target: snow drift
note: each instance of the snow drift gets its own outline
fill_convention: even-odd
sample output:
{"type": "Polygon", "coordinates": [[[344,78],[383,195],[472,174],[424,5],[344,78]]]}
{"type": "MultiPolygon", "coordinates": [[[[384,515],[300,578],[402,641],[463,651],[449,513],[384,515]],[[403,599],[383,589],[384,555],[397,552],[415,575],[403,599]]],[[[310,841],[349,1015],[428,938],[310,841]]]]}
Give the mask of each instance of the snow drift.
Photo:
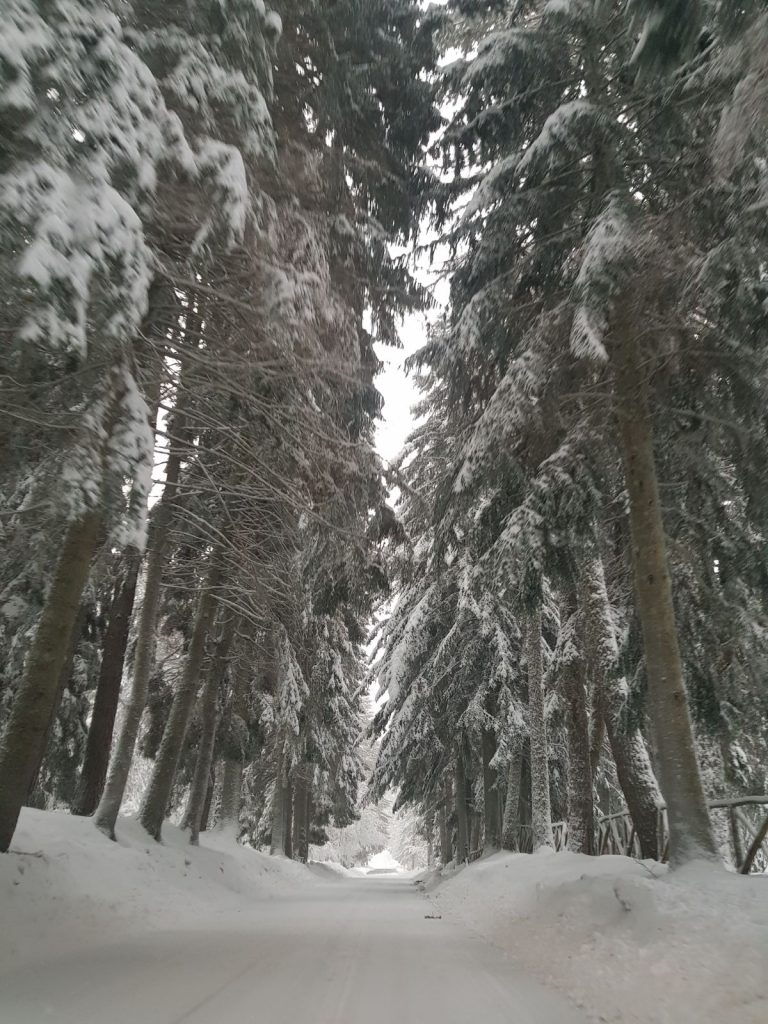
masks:
{"type": "Polygon", "coordinates": [[[443,878],[428,875],[423,884],[441,914],[458,919],[509,953],[516,968],[569,995],[594,1021],[627,1024],[763,1024],[768,1018],[768,877],[744,877],[701,863],[669,874],[659,863],[614,856],[592,857],[544,850],[535,855],[499,853],[443,878]]]}
{"type": "Polygon", "coordinates": [[[163,844],[156,844],[133,818],[120,818],[117,843],[113,843],[95,828],[90,818],[75,817],[63,812],[45,812],[24,808],[10,853],[0,858],[0,980],[3,974],[62,952],[125,939],[129,935],[150,931],[192,928],[216,929],[218,921],[231,926],[233,917],[246,912],[257,901],[271,899],[324,883],[304,866],[284,858],[272,858],[237,844],[230,834],[204,832],[201,847],[190,847],[187,834],[166,822],[163,844]]]}

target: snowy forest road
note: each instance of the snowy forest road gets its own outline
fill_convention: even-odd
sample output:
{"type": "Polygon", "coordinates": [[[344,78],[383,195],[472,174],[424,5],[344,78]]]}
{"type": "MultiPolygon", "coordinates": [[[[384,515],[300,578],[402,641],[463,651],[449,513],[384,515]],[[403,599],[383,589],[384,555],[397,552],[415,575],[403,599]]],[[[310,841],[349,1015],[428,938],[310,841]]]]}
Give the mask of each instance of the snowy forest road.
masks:
{"type": "Polygon", "coordinates": [[[446,919],[429,919],[430,905],[407,878],[381,877],[332,881],[295,896],[248,904],[240,914],[200,925],[200,929],[169,932],[154,931],[57,958],[0,978],[0,1020],[5,1024],[137,1024],[258,1024],[294,1024],[464,1024],[471,1020],[492,1024],[580,1024],[585,1019],[560,997],[515,974],[514,965],[502,952],[446,919]]]}

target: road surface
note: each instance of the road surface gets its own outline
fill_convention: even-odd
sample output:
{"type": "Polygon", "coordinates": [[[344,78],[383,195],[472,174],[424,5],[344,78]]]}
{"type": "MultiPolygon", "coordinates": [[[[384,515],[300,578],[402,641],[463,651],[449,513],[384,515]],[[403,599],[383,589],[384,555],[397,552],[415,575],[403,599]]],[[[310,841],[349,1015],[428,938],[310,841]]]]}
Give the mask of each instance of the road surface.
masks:
{"type": "Polygon", "coordinates": [[[379,876],[322,883],[298,896],[255,903],[212,927],[174,932],[149,932],[69,955],[3,977],[0,983],[0,1020],[5,1024],[311,1024],[584,1024],[583,1016],[555,994],[520,976],[504,953],[446,919],[428,919],[434,908],[406,877],[379,876]]]}

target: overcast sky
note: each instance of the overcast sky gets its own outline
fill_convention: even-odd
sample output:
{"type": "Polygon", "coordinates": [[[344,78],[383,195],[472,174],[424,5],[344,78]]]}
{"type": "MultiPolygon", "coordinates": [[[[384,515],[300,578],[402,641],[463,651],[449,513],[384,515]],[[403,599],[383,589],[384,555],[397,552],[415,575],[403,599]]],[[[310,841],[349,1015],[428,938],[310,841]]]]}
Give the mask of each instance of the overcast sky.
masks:
{"type": "Polygon", "coordinates": [[[374,382],[384,399],[383,418],[376,425],[376,446],[383,459],[389,462],[399,453],[414,424],[410,409],[419,398],[412,376],[407,376],[403,365],[408,356],[417,350],[426,340],[426,319],[420,315],[410,315],[398,329],[403,348],[394,348],[380,344],[375,345],[376,355],[385,366],[374,382]]]}
{"type": "Polygon", "coordinates": [[[405,374],[404,361],[427,341],[428,322],[434,322],[448,303],[448,282],[442,274],[445,253],[440,245],[434,263],[430,265],[425,259],[417,261],[415,276],[430,292],[435,304],[427,314],[414,314],[407,316],[399,327],[399,335],[403,348],[397,349],[379,344],[375,346],[376,355],[385,366],[374,383],[384,399],[383,419],[377,424],[376,437],[376,447],[383,459],[390,462],[399,453],[415,422],[411,412],[412,406],[418,401],[419,395],[412,377],[405,374]]]}

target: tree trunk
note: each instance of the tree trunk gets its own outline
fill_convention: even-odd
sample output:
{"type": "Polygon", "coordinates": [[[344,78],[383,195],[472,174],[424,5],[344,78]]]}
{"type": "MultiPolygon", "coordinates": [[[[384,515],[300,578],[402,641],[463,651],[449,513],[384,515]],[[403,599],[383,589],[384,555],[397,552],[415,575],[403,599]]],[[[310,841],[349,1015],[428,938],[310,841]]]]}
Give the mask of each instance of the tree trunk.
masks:
{"type": "Polygon", "coordinates": [[[270,848],[270,855],[285,855],[285,805],[287,782],[284,778],[284,772],[283,768],[284,762],[282,752],[279,759],[274,788],[272,812],[272,828],[270,848]]]}
{"type": "Polygon", "coordinates": [[[498,850],[500,846],[497,793],[494,787],[496,780],[496,774],[491,765],[491,761],[496,751],[496,741],[494,732],[484,728],[482,738],[484,815],[484,851],[498,850]]]}
{"type": "Polygon", "coordinates": [[[293,817],[293,789],[290,780],[286,787],[283,801],[284,815],[284,846],[285,856],[292,860],[293,854],[293,835],[292,831],[293,817]]]}
{"type": "Polygon", "coordinates": [[[224,758],[220,814],[218,824],[220,830],[231,830],[235,833],[239,832],[239,822],[241,799],[243,761],[239,758],[224,758]]]}
{"type": "Polygon", "coordinates": [[[124,573],[111,604],[107,629],[104,639],[100,669],[85,754],[72,811],[76,815],[90,816],[96,810],[104,788],[118,703],[141,556],[134,548],[126,555],[124,573]]]}
{"type": "MultiPolygon", "coordinates": [[[[219,827],[223,830],[230,829],[239,835],[239,825],[241,801],[242,781],[246,753],[241,744],[235,753],[230,744],[225,747],[219,827]]],[[[235,660],[233,689],[230,714],[239,717],[244,723],[248,716],[247,685],[250,679],[250,665],[248,659],[242,656],[235,660]]]]}
{"type": "MultiPolygon", "coordinates": [[[[149,682],[155,656],[157,619],[159,612],[163,571],[173,510],[187,437],[186,417],[178,403],[169,428],[171,439],[162,498],[157,504],[149,538],[142,605],[139,615],[131,692],[124,710],[119,737],[110,762],[106,785],[94,817],[96,826],[114,840],[117,819],[123,799],[147,698],[149,682]]],[[[182,365],[179,393],[182,399],[184,370],[182,365]]]]}
{"type": "Polygon", "coordinates": [[[520,794],[523,754],[523,745],[521,737],[515,737],[512,750],[512,755],[509,766],[507,788],[502,829],[502,845],[505,850],[514,851],[519,850],[519,829],[520,825],[519,812],[520,794]]]}
{"type": "Polygon", "coordinates": [[[180,452],[174,460],[173,452],[168,463],[168,475],[151,534],[151,543],[148,555],[142,604],[139,616],[131,693],[125,707],[118,739],[109,767],[107,781],[94,820],[97,827],[114,840],[115,827],[123,798],[146,701],[156,645],[156,630],[160,604],[163,571],[171,516],[171,503],[176,491],[181,460],[180,452]]]}
{"type": "Polygon", "coordinates": [[[696,858],[716,859],[717,854],[697,760],[680,655],[653,446],[653,435],[645,381],[645,368],[641,365],[633,325],[624,325],[618,347],[615,380],[617,407],[629,504],[636,603],[643,633],[651,719],[657,751],[661,790],[668,808],[670,865],[678,865],[696,858]]]}
{"type": "Polygon", "coordinates": [[[602,757],[606,734],[603,689],[600,678],[592,674],[590,698],[591,712],[589,716],[590,731],[589,738],[589,756],[593,787],[594,786],[599,765],[602,757]]]}
{"type": "Polygon", "coordinates": [[[590,641],[589,655],[596,686],[600,691],[600,701],[619,782],[630,812],[643,857],[658,858],[657,839],[658,806],[662,801],[643,736],[638,726],[627,721],[626,709],[628,690],[626,680],[618,675],[618,645],[608,597],[602,560],[598,556],[588,565],[583,593],[587,621],[586,634],[590,641]]]}
{"type": "Polygon", "coordinates": [[[101,518],[98,512],[89,512],[67,528],[51,587],[29,650],[22,679],[8,718],[0,747],[0,852],[7,852],[14,833],[22,805],[26,799],[44,752],[44,744],[58,690],[59,681],[69,649],[91,561],[97,549],[101,534],[101,518]]]}
{"type": "Polygon", "coordinates": [[[584,666],[583,658],[580,653],[563,666],[563,686],[568,744],[568,849],[575,853],[594,854],[594,809],[592,773],[590,763],[590,741],[584,666]]]}
{"type": "MultiPolygon", "coordinates": [[[[40,776],[56,720],[64,695],[72,680],[75,658],[82,638],[89,610],[87,602],[81,601],[76,619],[72,629],[70,641],[59,678],[47,728],[40,749],[40,756],[30,786],[25,805],[39,809],[46,809],[47,797],[40,782],[40,776]]],[[[96,546],[101,548],[102,537],[96,546]]]]}
{"type": "Polygon", "coordinates": [[[528,699],[531,754],[532,834],[534,851],[543,846],[554,847],[551,818],[549,782],[548,744],[545,714],[545,703],[542,656],[541,611],[538,607],[529,616],[526,634],[526,655],[528,667],[528,699]]]}
{"type": "Polygon", "coordinates": [[[435,821],[435,808],[433,803],[425,810],[424,819],[427,847],[427,869],[430,870],[434,867],[434,843],[435,821]]]}
{"type": "Polygon", "coordinates": [[[163,822],[166,814],[178,765],[195,699],[205,651],[205,645],[216,609],[217,591],[221,575],[220,553],[214,551],[209,564],[207,578],[198,601],[192,632],[181,680],[177,688],[139,816],[139,820],[145,829],[155,840],[160,841],[163,822]]]}
{"type": "Polygon", "coordinates": [[[443,791],[443,798],[440,807],[440,826],[441,860],[443,867],[450,863],[453,857],[450,823],[449,821],[452,802],[453,797],[450,778],[446,777],[444,780],[443,791]]]}
{"type": "Polygon", "coordinates": [[[470,816],[471,827],[470,830],[470,853],[472,854],[476,852],[480,849],[482,828],[483,824],[483,815],[472,809],[470,816]]]}
{"type": "Polygon", "coordinates": [[[208,789],[217,727],[216,708],[219,686],[226,674],[229,653],[237,627],[237,617],[226,612],[215,654],[208,670],[199,701],[201,732],[194,772],[182,827],[190,829],[190,844],[198,845],[200,828],[205,800],[208,789]]]}
{"type": "Polygon", "coordinates": [[[305,804],[304,816],[305,826],[304,835],[300,849],[301,860],[306,863],[308,861],[311,829],[313,817],[312,786],[312,778],[310,777],[307,782],[304,800],[305,804]]]}
{"type": "MultiPolygon", "coordinates": [[[[96,812],[104,790],[121,687],[142,553],[133,548],[125,553],[122,578],[111,605],[107,630],[103,643],[100,670],[87,740],[84,760],[72,809],[73,814],[88,816],[96,812]]],[[[147,311],[135,344],[136,360],[139,382],[147,401],[153,426],[156,432],[162,378],[162,350],[155,347],[156,340],[165,330],[165,304],[174,294],[172,286],[165,280],[155,278],[149,288],[147,311]]]]}
{"type": "Polygon", "coordinates": [[[457,823],[457,838],[456,863],[463,863],[468,859],[469,830],[466,785],[466,777],[463,753],[460,745],[457,745],[455,761],[455,804],[457,823]]]}
{"type": "Polygon", "coordinates": [[[216,780],[215,759],[211,765],[205,799],[204,801],[199,831],[202,832],[209,830],[211,810],[213,805],[213,799],[216,780]]]}
{"type": "Polygon", "coordinates": [[[296,773],[294,785],[293,814],[293,843],[295,859],[306,863],[307,855],[307,781],[304,768],[296,773]]]}

